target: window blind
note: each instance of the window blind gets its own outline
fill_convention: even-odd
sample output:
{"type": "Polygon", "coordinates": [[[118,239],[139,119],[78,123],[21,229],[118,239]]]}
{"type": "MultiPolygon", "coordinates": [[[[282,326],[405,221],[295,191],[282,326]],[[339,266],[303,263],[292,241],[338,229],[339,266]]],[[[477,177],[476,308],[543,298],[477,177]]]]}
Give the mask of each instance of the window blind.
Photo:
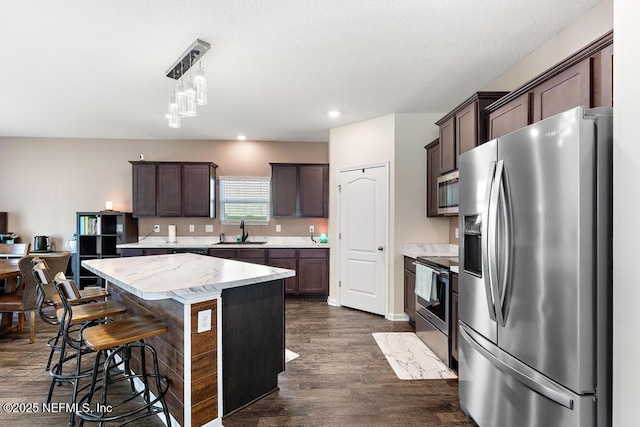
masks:
{"type": "Polygon", "coordinates": [[[268,223],[269,219],[270,203],[270,179],[266,177],[219,177],[220,189],[220,217],[221,221],[239,221],[243,219],[248,222],[261,223],[259,222],[268,223]]]}

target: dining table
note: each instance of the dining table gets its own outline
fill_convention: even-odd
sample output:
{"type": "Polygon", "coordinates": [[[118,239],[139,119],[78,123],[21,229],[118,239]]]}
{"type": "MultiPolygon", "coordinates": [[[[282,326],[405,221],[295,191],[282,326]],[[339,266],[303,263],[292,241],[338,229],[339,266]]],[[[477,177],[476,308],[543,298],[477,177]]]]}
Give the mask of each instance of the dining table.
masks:
{"type": "MultiPolygon", "coordinates": [[[[18,263],[20,259],[16,258],[8,258],[6,259],[0,259],[0,280],[4,280],[4,286],[3,293],[7,293],[16,292],[19,284],[20,272],[18,263]]],[[[13,320],[13,312],[2,313],[2,318],[0,322],[0,332],[5,332],[10,329],[11,329],[13,320]]]]}

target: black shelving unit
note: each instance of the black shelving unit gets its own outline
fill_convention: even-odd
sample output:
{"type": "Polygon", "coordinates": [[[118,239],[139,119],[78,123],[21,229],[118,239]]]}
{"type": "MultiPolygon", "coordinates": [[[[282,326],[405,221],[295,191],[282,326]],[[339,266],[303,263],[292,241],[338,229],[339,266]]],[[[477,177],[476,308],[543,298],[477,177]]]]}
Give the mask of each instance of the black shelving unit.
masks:
{"type": "Polygon", "coordinates": [[[83,260],[99,259],[120,257],[120,251],[116,246],[125,243],[136,242],[138,238],[138,221],[128,212],[102,211],[100,212],[76,212],[77,253],[74,259],[74,280],[81,289],[90,286],[97,286],[104,287],[104,280],[80,265],[83,260]]]}

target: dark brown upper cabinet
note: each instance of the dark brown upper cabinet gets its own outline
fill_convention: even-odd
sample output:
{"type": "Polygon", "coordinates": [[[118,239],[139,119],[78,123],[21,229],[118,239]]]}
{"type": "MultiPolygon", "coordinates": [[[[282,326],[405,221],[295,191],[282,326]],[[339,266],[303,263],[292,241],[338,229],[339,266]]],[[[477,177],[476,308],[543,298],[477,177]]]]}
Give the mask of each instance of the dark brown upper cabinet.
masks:
{"type": "Polygon", "coordinates": [[[215,177],[217,165],[211,162],[161,162],[131,161],[133,174],[133,217],[159,216],[168,217],[215,217],[215,177]]]}
{"type": "Polygon", "coordinates": [[[272,168],[271,191],[272,217],[328,217],[328,172],[329,168],[328,164],[304,164],[270,163],[272,168]]]}
{"type": "Polygon", "coordinates": [[[613,107],[613,33],[609,32],[574,54],[544,72],[486,108],[490,121],[489,139],[498,138],[525,126],[578,106],[589,107],[613,107]]]}
{"type": "Polygon", "coordinates": [[[440,174],[448,173],[457,169],[457,156],[487,141],[488,137],[488,117],[485,111],[486,107],[508,93],[506,92],[477,92],[435,123],[440,127],[440,174]]]}
{"type": "Polygon", "coordinates": [[[428,217],[443,216],[438,213],[437,188],[437,179],[440,174],[440,149],[439,140],[437,139],[425,146],[426,152],[426,216],[428,217]]]}

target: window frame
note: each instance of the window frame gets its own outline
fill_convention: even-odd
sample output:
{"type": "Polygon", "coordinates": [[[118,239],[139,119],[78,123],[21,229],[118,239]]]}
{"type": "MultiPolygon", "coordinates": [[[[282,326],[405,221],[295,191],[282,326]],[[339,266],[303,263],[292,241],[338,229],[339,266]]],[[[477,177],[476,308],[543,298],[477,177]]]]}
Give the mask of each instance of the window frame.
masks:
{"type": "MultiPolygon", "coordinates": [[[[271,220],[271,177],[255,176],[218,176],[219,192],[218,190],[219,198],[219,215],[220,223],[224,225],[225,224],[235,225],[240,224],[241,220],[239,219],[224,219],[225,209],[224,211],[224,206],[227,202],[223,200],[224,193],[223,190],[223,181],[259,181],[267,184],[267,199],[266,204],[267,212],[267,216],[266,220],[249,220],[245,218],[244,220],[246,225],[269,225],[271,220]]],[[[255,201],[256,204],[260,204],[264,202],[255,201]]],[[[235,202],[242,202],[241,198],[235,202]]]]}

